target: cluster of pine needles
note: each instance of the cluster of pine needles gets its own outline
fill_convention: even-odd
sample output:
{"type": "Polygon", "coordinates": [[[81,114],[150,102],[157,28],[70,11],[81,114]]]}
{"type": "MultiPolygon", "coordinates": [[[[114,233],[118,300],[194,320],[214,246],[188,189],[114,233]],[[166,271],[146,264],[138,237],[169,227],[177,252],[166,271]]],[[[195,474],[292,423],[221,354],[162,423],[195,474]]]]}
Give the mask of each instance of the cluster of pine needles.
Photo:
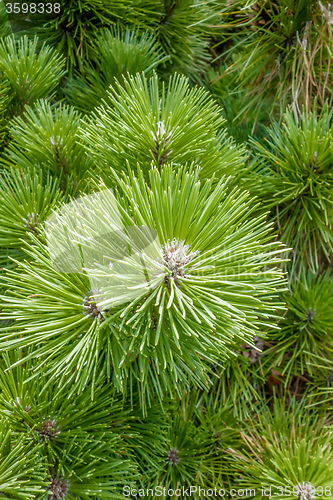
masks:
{"type": "Polygon", "coordinates": [[[320,497],[333,500],[333,107],[333,6],[322,0],[61,0],[45,5],[21,1],[0,3],[0,497],[11,500],[92,500],[183,497],[256,498],[311,500],[320,497]]]}

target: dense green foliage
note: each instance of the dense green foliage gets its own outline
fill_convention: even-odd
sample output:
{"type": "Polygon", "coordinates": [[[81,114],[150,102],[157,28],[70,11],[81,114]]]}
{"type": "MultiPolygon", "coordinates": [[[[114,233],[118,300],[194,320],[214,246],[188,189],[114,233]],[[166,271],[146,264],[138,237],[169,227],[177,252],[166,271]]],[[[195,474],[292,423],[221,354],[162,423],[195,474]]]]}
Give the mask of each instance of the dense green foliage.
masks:
{"type": "Polygon", "coordinates": [[[333,7],[318,0],[60,0],[45,7],[21,0],[0,5],[0,495],[9,500],[100,500],[144,497],[172,499],[190,497],[311,499],[333,497],[332,365],[333,361],[333,119],[332,111],[333,7]]]}

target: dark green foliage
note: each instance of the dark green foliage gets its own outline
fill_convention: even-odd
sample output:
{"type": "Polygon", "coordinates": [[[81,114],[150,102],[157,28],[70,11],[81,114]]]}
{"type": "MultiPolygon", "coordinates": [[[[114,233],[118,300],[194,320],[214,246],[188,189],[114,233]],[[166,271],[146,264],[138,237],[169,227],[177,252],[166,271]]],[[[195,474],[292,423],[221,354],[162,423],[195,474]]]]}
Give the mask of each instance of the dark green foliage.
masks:
{"type": "Polygon", "coordinates": [[[231,401],[234,415],[242,419],[247,418],[251,411],[252,403],[261,399],[261,390],[265,380],[261,366],[261,359],[264,341],[255,335],[251,343],[242,343],[234,346],[233,355],[224,363],[222,367],[214,366],[212,378],[213,386],[211,390],[211,398],[214,398],[214,406],[218,409],[220,399],[225,400],[228,398],[231,401]]]}
{"type": "MultiPolygon", "coordinates": [[[[143,488],[159,488],[174,491],[182,485],[186,489],[193,486],[192,497],[198,498],[199,486],[206,489],[210,486],[221,486],[229,456],[226,450],[229,446],[239,447],[240,441],[238,434],[235,430],[236,421],[231,414],[231,408],[227,403],[224,408],[214,409],[203,403],[199,410],[194,406],[198,399],[198,393],[192,393],[190,397],[181,399],[164,419],[165,427],[160,455],[156,457],[159,466],[156,472],[150,474],[148,481],[143,484],[143,488]]],[[[150,498],[154,497],[151,493],[150,498]]]]}
{"type": "Polygon", "coordinates": [[[96,58],[96,52],[94,46],[95,37],[99,30],[120,22],[132,26],[141,26],[147,15],[150,17],[150,24],[158,20],[160,3],[156,0],[139,0],[134,3],[130,0],[79,0],[60,0],[52,4],[52,12],[47,15],[46,10],[51,7],[44,7],[45,13],[35,13],[29,16],[25,15],[17,22],[14,14],[9,18],[16,23],[15,29],[19,34],[26,33],[29,37],[37,35],[41,41],[53,47],[65,56],[67,68],[71,74],[74,68],[82,68],[82,61],[96,58]]]}
{"type": "Polygon", "coordinates": [[[7,36],[12,34],[12,32],[5,6],[4,2],[0,2],[0,38],[7,36]]]}
{"type": "Polygon", "coordinates": [[[204,78],[204,73],[211,58],[209,51],[209,36],[211,28],[216,22],[218,17],[218,8],[215,0],[201,1],[203,0],[162,0],[163,12],[158,29],[156,31],[156,35],[166,54],[170,54],[171,58],[171,69],[166,65],[167,70],[177,71],[186,75],[196,82],[201,82],[204,78]]]}
{"type": "Polygon", "coordinates": [[[275,123],[268,129],[268,138],[264,143],[254,142],[255,152],[261,161],[257,170],[253,177],[253,190],[263,201],[265,207],[271,209],[271,215],[281,240],[293,249],[291,256],[292,261],[289,267],[292,276],[297,277],[299,269],[309,268],[315,273],[329,262],[332,251],[333,235],[333,168],[331,114],[326,106],[317,116],[316,107],[312,113],[305,109],[300,116],[291,110],[286,112],[282,126],[275,123]]]}
{"type": "Polygon", "coordinates": [[[13,262],[8,260],[9,255],[12,259],[19,260],[27,256],[21,249],[25,241],[31,242],[29,235],[34,234],[41,238],[41,234],[40,230],[43,223],[52,212],[53,209],[62,202],[63,198],[59,190],[59,180],[47,177],[44,184],[42,171],[38,172],[32,169],[24,173],[20,168],[14,169],[13,168],[8,171],[3,171],[0,177],[0,260],[1,266],[14,266],[13,262]]]}
{"type": "MultiPolygon", "coordinates": [[[[12,356],[5,355],[0,374],[1,395],[0,400],[0,414],[8,420],[12,433],[21,443],[21,452],[27,449],[27,459],[34,453],[37,464],[45,462],[43,488],[45,492],[36,497],[41,500],[49,498],[49,494],[55,493],[57,487],[62,487],[67,496],[70,500],[78,498],[90,499],[95,498],[101,499],[120,498],[119,491],[124,481],[130,483],[136,476],[136,469],[129,448],[121,438],[121,433],[131,433],[129,426],[126,422],[126,414],[113,391],[106,387],[97,390],[95,401],[91,401],[89,390],[76,398],[67,391],[60,390],[45,377],[29,378],[32,363],[21,363],[21,353],[15,351],[12,356]],[[9,374],[2,371],[10,366],[15,361],[17,365],[9,374]],[[94,464],[93,471],[90,464],[94,464]]],[[[34,478],[33,470],[29,470],[30,478],[34,478]]],[[[16,498],[31,498],[20,495],[16,498]]]]}
{"type": "Polygon", "coordinates": [[[57,108],[45,101],[39,101],[34,108],[28,107],[23,117],[18,117],[11,122],[10,134],[11,142],[8,149],[3,154],[3,165],[22,169],[25,171],[37,167],[42,171],[45,180],[49,175],[57,177],[61,190],[67,193],[74,194],[81,189],[86,189],[87,177],[92,164],[81,145],[77,142],[76,133],[80,125],[81,119],[79,113],[73,108],[67,105],[60,104],[57,108]]]}
{"type": "Polygon", "coordinates": [[[248,109],[248,95],[245,89],[241,89],[235,86],[236,76],[228,72],[228,66],[225,64],[216,69],[210,67],[207,73],[207,85],[212,95],[222,108],[223,115],[226,120],[225,126],[230,134],[240,143],[247,141],[252,134],[259,138],[263,136],[265,131],[264,126],[270,123],[269,118],[269,113],[271,106],[269,99],[263,99],[259,102],[255,109],[252,108],[248,109]]]}
{"type": "MultiPolygon", "coordinates": [[[[262,498],[262,488],[266,491],[266,495],[273,499],[281,498],[285,499],[303,494],[305,499],[316,490],[318,495],[321,491],[325,498],[332,498],[333,466],[330,429],[326,417],[322,418],[304,409],[304,404],[299,404],[292,398],[288,407],[284,399],[275,398],[272,410],[260,404],[257,421],[249,422],[248,428],[243,436],[247,449],[247,453],[239,454],[235,466],[239,472],[238,485],[244,488],[252,488],[256,490],[256,498],[262,498]]],[[[254,497],[248,493],[248,497],[254,497]]]]}
{"type": "Polygon", "coordinates": [[[115,27],[108,30],[103,30],[96,38],[93,45],[96,53],[96,59],[93,64],[86,64],[84,67],[83,77],[79,73],[77,78],[73,78],[68,81],[66,88],[66,95],[69,102],[83,112],[89,112],[101,104],[102,99],[107,99],[110,86],[115,86],[115,78],[122,84],[124,75],[144,72],[148,77],[161,62],[166,60],[169,56],[164,56],[161,48],[156,42],[153,37],[148,35],[146,32],[139,36],[138,31],[122,30],[115,27]]]}
{"type": "Polygon", "coordinates": [[[64,64],[64,60],[51,47],[43,45],[39,52],[37,49],[38,40],[36,37],[30,41],[25,37],[17,40],[13,37],[7,37],[0,41],[0,74],[7,79],[10,85],[10,94],[11,99],[9,107],[9,112],[12,117],[23,113],[26,105],[32,105],[39,99],[48,97],[55,89],[61,78],[65,74],[63,70],[64,64]]]}
{"type": "Polygon", "coordinates": [[[316,372],[319,360],[331,359],[331,355],[333,343],[333,278],[328,275],[322,275],[316,278],[310,275],[307,279],[291,285],[290,291],[282,297],[288,309],[279,322],[280,330],[276,330],[270,333],[270,340],[274,346],[271,350],[267,351],[267,360],[265,356],[264,362],[269,363],[280,370],[287,385],[292,375],[300,374],[313,376],[316,372]]]}
{"type": "Polygon", "coordinates": [[[240,14],[237,42],[233,47],[234,59],[230,71],[236,71],[239,86],[246,89],[248,97],[247,107],[257,106],[263,98],[270,97],[275,104],[278,112],[284,111],[286,104],[294,103],[300,107],[303,103],[311,109],[313,98],[317,95],[322,106],[327,97],[331,98],[330,63],[330,54],[332,47],[330,8],[314,0],[284,0],[277,2],[273,0],[261,0],[257,2],[236,1],[230,2],[240,14]]]}
{"type": "Polygon", "coordinates": [[[316,406],[321,407],[325,405],[330,409],[333,399],[332,390],[333,384],[331,355],[326,359],[314,354],[312,357],[310,365],[310,369],[312,369],[311,378],[310,376],[307,382],[308,395],[307,393],[309,407],[316,406]]]}
{"type": "Polygon", "coordinates": [[[68,70],[72,74],[74,68],[82,70],[84,61],[96,61],[98,54],[95,43],[95,38],[99,31],[117,24],[122,26],[126,26],[132,29],[137,27],[141,30],[147,30],[156,36],[166,55],[171,54],[171,65],[167,63],[167,71],[179,71],[194,79],[200,81],[210,59],[209,48],[209,38],[210,26],[215,24],[218,11],[215,0],[204,1],[200,0],[139,0],[135,2],[128,0],[95,0],[87,2],[86,0],[59,1],[53,4],[52,13],[37,14],[16,16],[11,13],[9,17],[15,30],[19,34],[25,33],[31,36],[35,34],[44,42],[54,47],[66,57],[68,70]]]}

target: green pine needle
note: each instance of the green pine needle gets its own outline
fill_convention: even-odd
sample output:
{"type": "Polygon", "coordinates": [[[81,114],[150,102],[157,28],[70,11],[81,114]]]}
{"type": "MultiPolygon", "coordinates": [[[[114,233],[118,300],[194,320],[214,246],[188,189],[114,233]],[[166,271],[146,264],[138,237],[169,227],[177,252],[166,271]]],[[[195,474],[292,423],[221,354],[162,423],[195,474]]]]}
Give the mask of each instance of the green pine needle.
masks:
{"type": "Polygon", "coordinates": [[[301,271],[309,267],[314,274],[329,260],[333,247],[333,165],[331,144],[332,140],[331,113],[326,106],[317,116],[316,108],[311,113],[305,108],[301,114],[287,110],[282,127],[275,123],[267,130],[268,136],[265,144],[253,141],[256,153],[261,161],[253,177],[253,190],[263,201],[265,207],[271,209],[271,216],[282,240],[288,247],[293,247],[292,262],[288,267],[293,278],[301,271]]]}
{"type": "Polygon", "coordinates": [[[78,73],[78,78],[73,78],[68,80],[65,91],[68,101],[78,109],[84,112],[90,112],[100,105],[103,99],[107,100],[109,87],[115,85],[115,78],[121,83],[124,77],[128,73],[132,75],[143,72],[149,77],[153,70],[164,61],[168,59],[168,56],[164,56],[161,48],[154,38],[146,32],[139,36],[138,31],[122,30],[119,28],[114,27],[100,32],[94,41],[94,48],[96,52],[96,60],[93,64],[85,64],[83,74],[78,73]]]}
{"type": "Polygon", "coordinates": [[[48,176],[44,184],[42,171],[38,172],[32,168],[30,172],[23,173],[20,169],[13,168],[8,171],[3,171],[0,177],[0,260],[1,266],[14,265],[8,260],[9,255],[17,260],[23,259],[26,255],[21,249],[24,245],[24,241],[31,242],[29,235],[31,233],[41,237],[41,226],[52,212],[55,207],[60,204],[63,198],[59,189],[59,181],[48,176]]]}
{"type": "MultiPolygon", "coordinates": [[[[89,294],[94,287],[85,273],[66,274],[54,268],[45,248],[34,238],[34,246],[28,251],[34,261],[22,263],[17,271],[9,271],[4,277],[8,291],[5,297],[3,319],[15,319],[15,326],[6,328],[2,334],[2,349],[34,345],[35,349],[28,357],[35,357],[40,367],[59,380],[65,376],[80,390],[103,374],[108,375],[119,390],[131,393],[133,385],[137,384],[142,396],[142,404],[155,393],[162,399],[165,392],[178,391],[190,383],[204,387],[208,383],[206,363],[219,363],[228,356],[233,338],[250,341],[261,324],[270,324],[270,318],[281,305],[275,298],[284,285],[283,273],[276,267],[280,260],[281,246],[271,240],[270,229],[261,218],[249,218],[248,194],[235,191],[227,195],[227,184],[221,181],[212,192],[213,180],[200,183],[198,170],[179,168],[176,174],[171,167],[165,167],[160,173],[155,169],[150,172],[150,188],[145,182],[143,173],[132,174],[120,181],[121,195],[118,206],[124,226],[145,226],[156,231],[160,242],[148,266],[156,269],[151,288],[145,282],[131,291],[131,282],[106,285],[105,297],[117,297],[104,300],[100,307],[89,294]],[[170,268],[172,259],[185,259],[179,262],[179,271],[170,268]],[[47,356],[46,364],[42,360],[41,355],[47,356]]],[[[113,233],[109,231],[114,226],[113,213],[101,210],[97,204],[87,219],[81,219],[86,231],[78,241],[78,233],[63,217],[63,223],[73,243],[79,241],[83,252],[88,252],[93,242],[89,232],[100,228],[100,236],[95,241],[101,254],[112,257],[113,233]]],[[[130,265],[130,274],[125,279],[135,274],[138,264],[134,255],[124,259],[124,266],[130,265]]],[[[110,267],[100,264],[100,271],[110,275],[110,267]]],[[[78,212],[78,223],[81,228],[80,216],[78,212]]]]}
{"type": "Polygon", "coordinates": [[[37,47],[38,41],[37,37],[30,41],[26,37],[16,40],[13,36],[0,40],[0,74],[3,74],[10,84],[12,99],[10,103],[10,113],[15,116],[19,114],[22,114],[26,105],[32,105],[39,99],[48,97],[54,90],[65,73],[63,69],[64,65],[64,59],[59,56],[55,50],[50,47],[43,45],[38,52],[37,47]]]}
{"type": "Polygon", "coordinates": [[[232,139],[227,137],[226,131],[221,128],[224,122],[221,110],[203,88],[190,88],[186,78],[176,75],[170,79],[168,87],[161,83],[156,75],[147,80],[143,74],[136,77],[128,77],[124,82],[124,86],[117,84],[117,93],[110,93],[110,102],[99,108],[87,121],[87,126],[80,132],[89,152],[96,160],[101,169],[107,168],[108,175],[110,164],[118,172],[122,171],[126,162],[134,169],[139,161],[146,170],[152,167],[160,167],[166,163],[173,162],[175,166],[194,162],[202,168],[201,178],[211,178],[214,174],[218,176],[234,174],[244,161],[245,157],[244,149],[236,146],[232,139]]]}
{"type": "Polygon", "coordinates": [[[42,171],[45,179],[50,175],[58,178],[60,187],[63,192],[73,195],[80,190],[88,190],[87,179],[92,162],[87,156],[83,147],[79,144],[75,135],[79,128],[81,121],[81,116],[75,109],[67,105],[60,104],[57,108],[46,101],[40,100],[34,108],[28,107],[24,115],[11,121],[10,133],[11,141],[9,146],[4,153],[2,163],[5,167],[18,167],[27,172],[37,167],[42,171]]]}

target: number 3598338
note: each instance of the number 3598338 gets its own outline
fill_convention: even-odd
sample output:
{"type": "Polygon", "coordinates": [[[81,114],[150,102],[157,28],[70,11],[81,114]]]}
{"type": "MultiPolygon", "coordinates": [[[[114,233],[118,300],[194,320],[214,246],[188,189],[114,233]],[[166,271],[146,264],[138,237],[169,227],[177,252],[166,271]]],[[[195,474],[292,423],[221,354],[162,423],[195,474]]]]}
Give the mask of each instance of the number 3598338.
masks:
{"type": "Polygon", "coordinates": [[[5,4],[7,14],[37,14],[45,14],[43,13],[49,14],[53,13],[58,14],[61,12],[61,7],[60,3],[41,3],[43,2],[37,3],[9,3],[9,2],[5,4]]]}

